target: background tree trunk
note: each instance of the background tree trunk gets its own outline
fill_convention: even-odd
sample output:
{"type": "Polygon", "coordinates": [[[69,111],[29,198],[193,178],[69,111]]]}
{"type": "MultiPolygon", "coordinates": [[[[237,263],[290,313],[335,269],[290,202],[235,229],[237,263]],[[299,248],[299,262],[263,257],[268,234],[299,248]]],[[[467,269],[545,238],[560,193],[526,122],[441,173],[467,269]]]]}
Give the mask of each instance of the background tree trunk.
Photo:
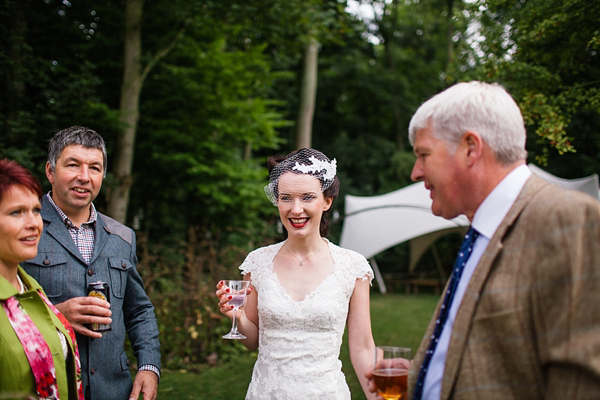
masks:
{"type": "Polygon", "coordinates": [[[108,197],[107,214],[120,222],[125,223],[127,214],[131,186],[133,182],[132,169],[137,128],[139,116],[139,101],[144,82],[149,73],[158,62],[170,52],[184,32],[187,21],[184,21],[180,29],[174,36],[171,42],[157,51],[147,65],[142,70],[141,57],[142,50],[141,43],[141,35],[144,0],[127,0],[125,14],[124,75],[121,89],[120,110],[120,120],[124,129],[118,139],[113,169],[116,179],[116,185],[111,189],[108,197]]]}
{"type": "MultiPolygon", "coordinates": [[[[394,43],[394,35],[393,31],[395,26],[397,26],[399,19],[398,13],[399,13],[397,1],[393,0],[389,3],[385,3],[384,10],[384,16],[390,9],[390,16],[392,23],[390,25],[391,29],[387,28],[383,18],[379,26],[380,31],[384,39],[384,47],[386,66],[391,75],[395,74],[397,66],[396,66],[393,54],[395,53],[394,48],[398,44],[394,43]]],[[[402,111],[399,105],[395,104],[393,107],[394,133],[399,150],[404,152],[405,148],[406,127],[403,125],[402,111]]]]}
{"type": "Polygon", "coordinates": [[[296,149],[311,147],[312,126],[316,99],[317,79],[317,70],[319,43],[315,37],[311,36],[308,43],[305,48],[304,55],[304,64],[299,103],[299,110],[297,122],[296,139],[296,149]]]}
{"type": "Polygon", "coordinates": [[[142,87],[142,78],[140,61],[141,49],[141,23],[144,0],[126,0],[126,8],[124,57],[124,73],[121,91],[120,108],[123,130],[117,141],[117,146],[113,169],[116,179],[116,185],[110,191],[107,210],[108,215],[120,222],[125,223],[126,220],[130,189],[133,180],[131,172],[134,154],[134,148],[139,112],[139,100],[142,87]]]}

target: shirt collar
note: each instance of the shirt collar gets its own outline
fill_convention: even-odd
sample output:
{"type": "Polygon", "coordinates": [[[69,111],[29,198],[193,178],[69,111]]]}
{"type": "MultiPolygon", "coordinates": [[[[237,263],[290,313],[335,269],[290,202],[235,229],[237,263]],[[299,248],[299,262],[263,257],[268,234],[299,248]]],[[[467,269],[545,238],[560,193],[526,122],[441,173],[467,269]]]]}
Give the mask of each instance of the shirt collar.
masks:
{"type": "Polygon", "coordinates": [[[489,239],[491,239],[497,229],[519,195],[527,180],[531,175],[530,169],[524,164],[514,169],[497,185],[481,204],[475,213],[473,218],[472,225],[479,233],[489,239]]]}
{"type": "MultiPolygon", "coordinates": [[[[70,227],[76,227],[70,219],[62,210],[52,199],[52,191],[47,192],[47,198],[56,210],[64,224],[70,227]]],[[[97,213],[95,207],[92,202],[90,205],[90,216],[88,220],[85,224],[89,224],[94,225],[97,219],[97,213]]]]}

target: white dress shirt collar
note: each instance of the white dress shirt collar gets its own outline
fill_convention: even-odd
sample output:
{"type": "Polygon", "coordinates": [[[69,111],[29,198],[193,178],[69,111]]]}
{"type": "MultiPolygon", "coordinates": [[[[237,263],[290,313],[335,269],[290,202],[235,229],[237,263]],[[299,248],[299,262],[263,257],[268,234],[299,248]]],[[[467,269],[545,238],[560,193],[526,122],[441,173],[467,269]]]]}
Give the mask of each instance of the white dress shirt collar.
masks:
{"type": "Polygon", "coordinates": [[[481,204],[473,216],[472,227],[489,240],[493,235],[503,220],[524,186],[527,180],[531,175],[531,171],[524,163],[513,170],[497,185],[481,204]]]}

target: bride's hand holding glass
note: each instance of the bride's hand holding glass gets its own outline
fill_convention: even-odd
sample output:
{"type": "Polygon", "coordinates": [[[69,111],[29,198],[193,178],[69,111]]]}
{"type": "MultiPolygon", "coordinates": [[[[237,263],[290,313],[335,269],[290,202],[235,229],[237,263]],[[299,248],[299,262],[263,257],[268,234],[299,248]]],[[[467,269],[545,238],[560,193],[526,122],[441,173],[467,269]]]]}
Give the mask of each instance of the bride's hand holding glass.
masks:
{"type": "Polygon", "coordinates": [[[245,304],[246,298],[251,292],[250,281],[234,280],[221,280],[217,285],[217,289],[216,294],[219,300],[219,307],[221,312],[232,319],[232,330],[222,338],[231,339],[246,339],[246,337],[238,332],[237,325],[237,321],[243,314],[243,305],[245,304]]]}

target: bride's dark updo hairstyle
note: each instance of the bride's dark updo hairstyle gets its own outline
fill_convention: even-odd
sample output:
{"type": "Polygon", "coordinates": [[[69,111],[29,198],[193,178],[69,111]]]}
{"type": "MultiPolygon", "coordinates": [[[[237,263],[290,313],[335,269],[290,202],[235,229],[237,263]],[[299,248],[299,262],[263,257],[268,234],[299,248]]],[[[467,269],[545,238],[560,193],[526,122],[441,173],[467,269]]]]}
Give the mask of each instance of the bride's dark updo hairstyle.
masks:
{"type": "MultiPolygon", "coordinates": [[[[304,148],[290,152],[285,156],[278,155],[269,157],[267,163],[270,176],[277,165],[294,156],[294,162],[304,165],[311,165],[310,157],[315,157],[320,160],[331,163],[330,159],[321,152],[311,148],[304,148]]],[[[332,183],[327,182],[328,187],[322,192],[325,198],[332,198],[332,203],[327,211],[323,212],[319,228],[321,237],[327,237],[329,233],[329,220],[333,207],[333,202],[339,194],[340,182],[336,174],[332,183]]],[[[323,177],[310,173],[320,181],[322,188],[325,184],[323,177]]],[[[288,231],[283,226],[283,234],[285,240],[288,236],[288,231]]],[[[292,169],[287,172],[302,174],[303,172],[292,169]]],[[[275,197],[278,197],[278,190],[276,186],[273,188],[275,197]]]]}

